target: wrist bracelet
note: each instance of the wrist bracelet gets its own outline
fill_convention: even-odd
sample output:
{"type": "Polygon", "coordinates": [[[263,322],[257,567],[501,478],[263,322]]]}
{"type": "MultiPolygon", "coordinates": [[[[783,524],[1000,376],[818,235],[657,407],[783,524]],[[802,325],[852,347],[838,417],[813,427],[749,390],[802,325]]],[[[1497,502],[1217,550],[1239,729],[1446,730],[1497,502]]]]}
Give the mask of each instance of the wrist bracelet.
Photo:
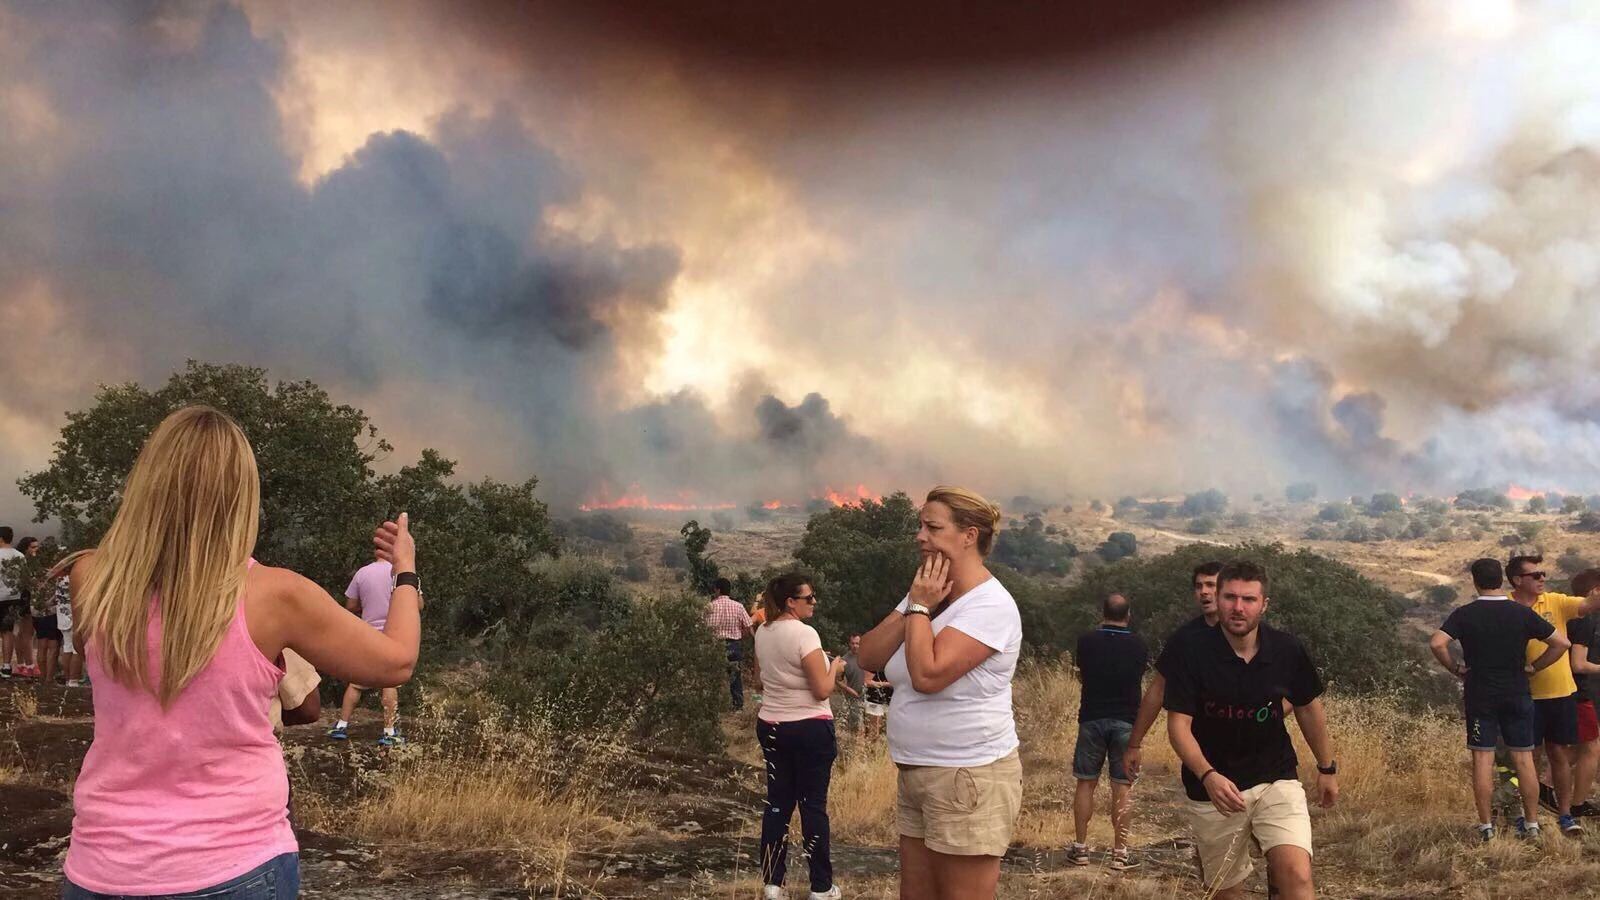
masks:
{"type": "Polygon", "coordinates": [[[1216,773],[1217,771],[1214,767],[1209,769],[1199,777],[1198,782],[1203,786],[1206,779],[1210,775],[1216,773]]]}

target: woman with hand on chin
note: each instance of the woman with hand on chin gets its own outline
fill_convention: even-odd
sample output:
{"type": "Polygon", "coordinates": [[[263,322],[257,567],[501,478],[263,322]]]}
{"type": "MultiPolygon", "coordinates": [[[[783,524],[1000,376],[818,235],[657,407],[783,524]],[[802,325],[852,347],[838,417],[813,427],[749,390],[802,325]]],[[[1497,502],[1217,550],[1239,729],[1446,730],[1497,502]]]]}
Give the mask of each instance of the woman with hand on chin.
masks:
{"type": "Polygon", "coordinates": [[[984,566],[1001,516],[999,508],[970,490],[942,485],[930,492],[919,514],[918,547],[923,557],[906,599],[861,640],[860,666],[883,670],[894,689],[888,716],[889,753],[899,768],[897,810],[902,900],[992,900],[1021,801],[1022,775],[1012,708],[1011,685],[1021,646],[1022,630],[1015,599],[984,566]]]}

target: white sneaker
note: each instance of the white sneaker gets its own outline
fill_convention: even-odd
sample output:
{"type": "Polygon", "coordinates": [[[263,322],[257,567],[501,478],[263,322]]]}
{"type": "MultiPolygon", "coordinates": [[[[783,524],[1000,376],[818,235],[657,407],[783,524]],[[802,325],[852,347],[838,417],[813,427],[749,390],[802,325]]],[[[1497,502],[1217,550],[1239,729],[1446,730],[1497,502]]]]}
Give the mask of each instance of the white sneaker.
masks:
{"type": "Polygon", "coordinates": [[[820,893],[812,891],[809,895],[809,900],[841,900],[842,894],[839,887],[835,884],[826,892],[820,893]]]}
{"type": "Polygon", "coordinates": [[[787,900],[787,896],[784,890],[781,886],[768,884],[763,887],[762,900],[787,900]]]}

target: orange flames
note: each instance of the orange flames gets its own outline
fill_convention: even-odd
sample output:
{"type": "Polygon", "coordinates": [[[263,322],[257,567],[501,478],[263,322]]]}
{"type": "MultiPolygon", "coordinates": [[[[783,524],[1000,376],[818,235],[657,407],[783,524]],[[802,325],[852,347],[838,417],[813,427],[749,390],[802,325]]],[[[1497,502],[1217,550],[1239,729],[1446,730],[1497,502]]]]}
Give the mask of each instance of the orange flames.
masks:
{"type": "Polygon", "coordinates": [[[593,498],[579,505],[579,509],[586,512],[600,510],[629,509],[673,511],[690,511],[732,509],[736,504],[728,502],[699,501],[690,491],[678,491],[672,500],[653,500],[636,485],[631,485],[627,491],[620,495],[606,499],[593,498]]]}
{"type": "Polygon", "coordinates": [[[1511,484],[1506,491],[1506,496],[1510,499],[1516,501],[1525,501],[1531,499],[1536,496],[1544,496],[1548,491],[1532,489],[1515,484],[1511,484]]]}
{"type": "Polygon", "coordinates": [[[762,508],[769,510],[775,510],[780,508],[783,504],[781,500],[768,500],[762,503],[762,508]]]}
{"type": "Polygon", "coordinates": [[[820,497],[836,506],[859,505],[866,500],[881,501],[881,497],[873,492],[865,484],[859,484],[843,492],[829,488],[825,488],[820,497]]]}

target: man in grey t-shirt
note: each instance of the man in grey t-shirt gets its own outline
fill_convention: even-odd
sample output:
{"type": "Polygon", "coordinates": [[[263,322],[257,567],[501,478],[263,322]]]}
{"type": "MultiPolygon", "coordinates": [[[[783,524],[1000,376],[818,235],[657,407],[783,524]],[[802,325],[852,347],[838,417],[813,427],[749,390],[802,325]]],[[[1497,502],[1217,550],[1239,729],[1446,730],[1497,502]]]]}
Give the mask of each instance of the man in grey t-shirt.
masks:
{"type": "Polygon", "coordinates": [[[856,661],[860,643],[860,634],[851,634],[848,639],[848,652],[844,655],[845,667],[843,671],[843,683],[847,727],[853,731],[862,729],[864,717],[863,696],[865,688],[866,674],[856,661]]]}

